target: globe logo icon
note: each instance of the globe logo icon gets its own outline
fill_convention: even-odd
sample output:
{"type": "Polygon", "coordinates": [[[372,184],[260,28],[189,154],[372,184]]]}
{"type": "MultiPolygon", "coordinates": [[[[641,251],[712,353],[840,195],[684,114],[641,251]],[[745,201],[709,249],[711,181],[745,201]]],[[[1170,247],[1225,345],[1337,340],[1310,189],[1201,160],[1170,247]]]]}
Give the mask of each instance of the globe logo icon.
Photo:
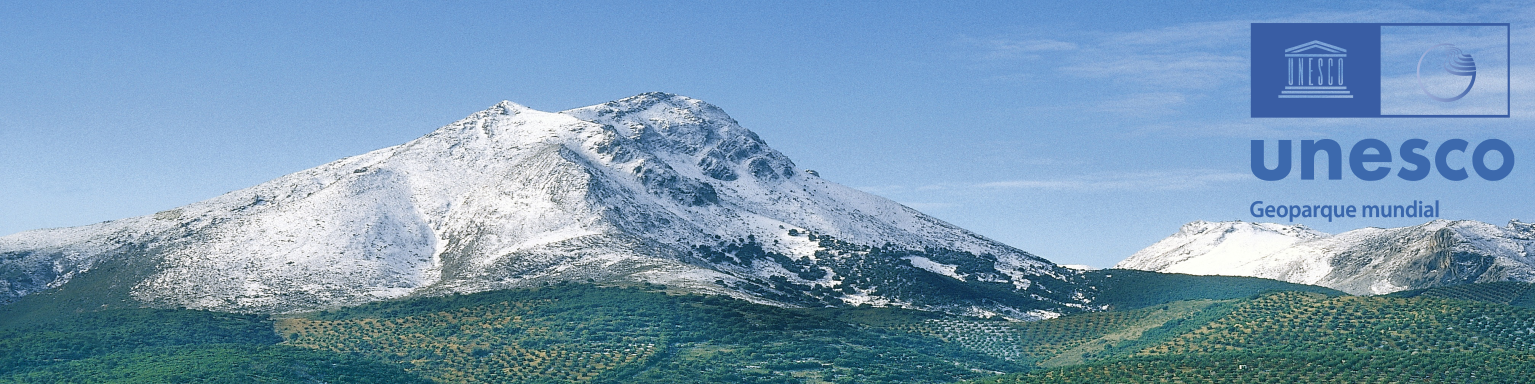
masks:
{"type": "Polygon", "coordinates": [[[1453,102],[1466,96],[1475,84],[1476,74],[1476,65],[1472,56],[1451,44],[1439,44],[1428,49],[1420,58],[1417,69],[1417,78],[1420,88],[1428,97],[1441,102],[1453,102]]]}

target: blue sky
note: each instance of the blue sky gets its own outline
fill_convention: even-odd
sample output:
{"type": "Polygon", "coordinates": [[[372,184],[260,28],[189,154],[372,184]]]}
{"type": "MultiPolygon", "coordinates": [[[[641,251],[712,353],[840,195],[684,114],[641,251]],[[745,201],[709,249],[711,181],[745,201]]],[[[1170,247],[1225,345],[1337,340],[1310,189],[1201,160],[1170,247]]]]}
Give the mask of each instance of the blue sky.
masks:
{"type": "MultiPolygon", "coordinates": [[[[191,203],[350,155],[401,143],[505,99],[543,110],[564,110],[657,90],[716,103],[779,150],[824,178],[894,199],[942,219],[1060,263],[1108,266],[1195,220],[1243,220],[1252,200],[1289,204],[1378,204],[1440,199],[1445,218],[1481,220],[1501,225],[1510,219],[1535,220],[1531,80],[1535,36],[1529,28],[1535,9],[1519,3],[1369,2],[1133,2],[855,3],[785,2],[507,3],[275,2],[236,5],[223,2],[0,2],[0,234],[143,215],[191,203]],[[1248,29],[1251,22],[1512,22],[1512,119],[1253,119],[1248,117],[1248,29]],[[1248,172],[1249,140],[1326,139],[1349,145],[1370,137],[1394,146],[1413,137],[1430,141],[1503,139],[1513,147],[1520,166],[1505,180],[1424,181],[1299,180],[1259,181],[1248,172]]],[[[1297,220],[1327,232],[1419,224],[1422,219],[1297,220]]]]}

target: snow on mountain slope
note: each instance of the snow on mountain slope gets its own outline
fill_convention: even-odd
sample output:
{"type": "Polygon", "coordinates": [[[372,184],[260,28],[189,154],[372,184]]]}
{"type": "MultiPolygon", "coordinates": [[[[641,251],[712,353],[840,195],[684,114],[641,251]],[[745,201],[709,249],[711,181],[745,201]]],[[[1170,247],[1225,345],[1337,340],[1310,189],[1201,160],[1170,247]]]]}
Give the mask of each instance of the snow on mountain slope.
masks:
{"type": "Polygon", "coordinates": [[[1044,317],[1085,307],[1070,291],[1070,273],[1040,258],[974,234],[891,201],[796,171],[794,163],[714,106],[687,97],[652,93],[552,114],[504,102],[407,143],[340,160],[207,200],[156,214],[80,227],[29,231],[0,238],[0,301],[68,284],[73,277],[103,263],[123,264],[135,283],[123,288],[134,300],[152,305],[249,312],[281,312],[350,305],[410,295],[479,291],[562,281],[643,281],[785,305],[834,305],[859,301],[971,313],[999,313],[1019,318],[1044,317]],[[918,259],[958,267],[948,279],[994,291],[999,286],[1022,301],[931,292],[949,282],[930,280],[918,259]]]}
{"type": "Polygon", "coordinates": [[[1299,242],[1329,236],[1299,225],[1291,226],[1270,223],[1216,222],[1196,221],[1183,226],[1178,233],[1138,252],[1120,263],[1115,267],[1191,274],[1210,275],[1233,270],[1250,260],[1260,258],[1278,252],[1299,242]]]}
{"type": "Polygon", "coordinates": [[[1334,235],[1317,232],[1300,225],[1288,226],[1268,223],[1226,222],[1196,222],[1185,225],[1179,232],[1137,253],[1117,264],[1116,268],[1205,275],[1252,276],[1327,287],[1355,294],[1380,294],[1403,290],[1492,281],[1535,281],[1535,226],[1515,221],[1502,228],[1481,222],[1436,220],[1421,225],[1391,229],[1365,228],[1334,235]]]}

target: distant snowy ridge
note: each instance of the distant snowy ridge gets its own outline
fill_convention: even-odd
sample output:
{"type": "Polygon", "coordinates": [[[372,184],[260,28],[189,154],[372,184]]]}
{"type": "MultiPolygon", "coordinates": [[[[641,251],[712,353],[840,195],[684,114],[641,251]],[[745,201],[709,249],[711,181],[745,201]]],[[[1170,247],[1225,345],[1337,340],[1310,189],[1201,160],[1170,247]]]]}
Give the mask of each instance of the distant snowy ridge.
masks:
{"type": "Polygon", "coordinates": [[[1505,228],[1481,222],[1436,220],[1421,225],[1390,229],[1366,228],[1330,235],[1303,226],[1266,223],[1197,221],[1184,225],[1179,232],[1144,249],[1117,264],[1116,268],[1202,275],[1250,276],[1323,286],[1355,294],[1381,294],[1403,290],[1482,282],[1509,281],[1535,282],[1535,225],[1512,220],[1505,228]]]}
{"type": "Polygon", "coordinates": [[[550,114],[505,101],[404,144],[350,157],[190,205],[150,215],[80,227],[37,230],[0,237],[0,303],[70,283],[73,278],[100,265],[113,265],[113,279],[133,282],[111,285],[138,302],[154,305],[246,312],[282,312],[351,305],[412,295],[481,291],[563,281],[627,281],[661,283],[697,292],[720,293],[778,305],[831,305],[867,302],[1030,318],[1085,308],[1069,290],[1072,273],[1045,260],[956,227],[896,203],[796,170],[795,164],[713,105],[681,96],[648,93],[612,102],[550,114]],[[998,284],[1026,300],[1008,306],[995,300],[937,299],[910,284],[943,284],[918,275],[931,273],[968,284],[998,284]]]}

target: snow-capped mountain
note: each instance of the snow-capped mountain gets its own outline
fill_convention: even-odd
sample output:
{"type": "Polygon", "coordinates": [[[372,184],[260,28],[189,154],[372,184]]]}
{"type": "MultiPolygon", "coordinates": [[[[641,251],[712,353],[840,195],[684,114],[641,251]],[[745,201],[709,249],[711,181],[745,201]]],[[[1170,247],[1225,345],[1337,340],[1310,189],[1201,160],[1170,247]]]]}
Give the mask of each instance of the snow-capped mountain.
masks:
{"type": "Polygon", "coordinates": [[[1198,221],[1184,225],[1179,232],[1144,249],[1117,264],[1115,268],[1204,275],[1252,276],[1327,287],[1355,294],[1381,294],[1403,290],[1472,283],[1503,281],[1535,282],[1535,225],[1512,220],[1505,228],[1475,221],[1436,220],[1421,225],[1398,228],[1365,228],[1332,235],[1297,225],[1290,226],[1268,223],[1198,221]]]}
{"type": "Polygon", "coordinates": [[[1044,317],[1085,307],[1068,282],[1071,273],[1045,260],[956,227],[886,199],[841,186],[804,171],[713,105],[681,96],[649,93],[607,103],[550,114],[505,101],[407,143],[336,161],[190,205],[153,214],[80,227],[37,230],[0,237],[0,299],[6,301],[80,280],[111,280],[100,284],[143,304],[245,312],[282,312],[350,305],[411,295],[471,292],[563,281],[650,282],[696,292],[721,293],[779,305],[891,304],[964,313],[998,313],[1017,318],[1044,317]]]}

